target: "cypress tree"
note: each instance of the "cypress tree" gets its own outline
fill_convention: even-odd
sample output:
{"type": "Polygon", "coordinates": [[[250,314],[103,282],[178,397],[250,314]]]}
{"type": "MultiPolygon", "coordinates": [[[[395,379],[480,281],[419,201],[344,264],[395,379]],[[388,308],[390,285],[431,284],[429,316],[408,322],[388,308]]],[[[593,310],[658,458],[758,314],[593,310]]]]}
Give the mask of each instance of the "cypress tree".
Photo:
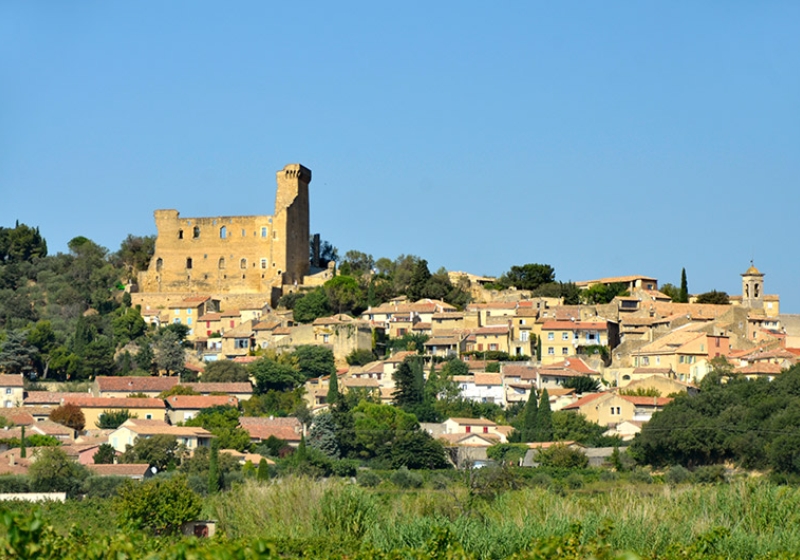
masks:
{"type": "Polygon", "coordinates": [[[218,440],[214,439],[211,444],[209,459],[208,486],[208,493],[211,494],[217,493],[220,489],[221,485],[221,478],[219,470],[219,445],[218,440]]]}
{"type": "Polygon", "coordinates": [[[541,337],[534,334],[534,339],[536,346],[536,358],[538,362],[541,362],[542,356],[541,341],[541,337]]]}
{"type": "Polygon", "coordinates": [[[682,268],[680,289],[679,296],[679,302],[684,303],[689,303],[688,290],[688,285],[686,273],[685,268],[682,268]]]}
{"type": "Polygon", "coordinates": [[[522,438],[521,436],[522,442],[530,442],[534,441],[538,413],[537,398],[534,388],[532,386],[529,398],[523,411],[522,438]]]}
{"type": "Polygon", "coordinates": [[[27,456],[26,444],[25,439],[25,428],[23,425],[21,428],[21,435],[20,454],[20,458],[26,458],[27,456]]]}
{"type": "Polygon", "coordinates": [[[268,464],[266,459],[262,458],[259,463],[256,478],[260,481],[264,481],[268,480],[269,476],[268,464]]]}
{"type": "Polygon", "coordinates": [[[549,397],[547,389],[543,389],[541,393],[536,420],[535,438],[531,441],[546,442],[552,441],[553,437],[553,428],[552,413],[549,401],[549,397]]]}
{"type": "Polygon", "coordinates": [[[338,380],[338,376],[336,372],[334,372],[330,375],[329,386],[326,400],[329,406],[330,407],[334,405],[339,401],[338,380]]]}

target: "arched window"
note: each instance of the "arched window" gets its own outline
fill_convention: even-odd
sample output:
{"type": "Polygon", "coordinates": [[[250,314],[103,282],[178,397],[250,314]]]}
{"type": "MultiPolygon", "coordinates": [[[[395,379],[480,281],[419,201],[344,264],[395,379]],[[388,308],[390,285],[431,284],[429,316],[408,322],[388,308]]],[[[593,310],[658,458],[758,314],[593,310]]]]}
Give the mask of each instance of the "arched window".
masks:
{"type": "Polygon", "coordinates": [[[242,269],[246,269],[247,267],[247,262],[245,258],[242,258],[240,261],[240,268],[242,269]]]}
{"type": "Polygon", "coordinates": [[[186,267],[187,269],[191,269],[192,267],[192,258],[190,257],[189,256],[186,260],[186,267]]]}
{"type": "Polygon", "coordinates": [[[220,257],[218,265],[219,270],[220,269],[225,269],[225,259],[224,257],[220,257]]]}
{"type": "Polygon", "coordinates": [[[199,238],[200,234],[200,230],[199,226],[195,226],[193,229],[193,238],[199,238]]]}
{"type": "Polygon", "coordinates": [[[178,239],[183,239],[183,230],[179,230],[178,233],[178,239]]]}
{"type": "Polygon", "coordinates": [[[222,226],[220,229],[220,237],[221,239],[225,239],[227,234],[227,231],[226,226],[222,226]]]}
{"type": "Polygon", "coordinates": [[[760,297],[760,286],[757,282],[755,285],[754,283],[754,297],[756,298],[760,297]]]}
{"type": "Polygon", "coordinates": [[[163,266],[163,259],[159,257],[156,261],[156,269],[157,271],[161,271],[163,266]]]}

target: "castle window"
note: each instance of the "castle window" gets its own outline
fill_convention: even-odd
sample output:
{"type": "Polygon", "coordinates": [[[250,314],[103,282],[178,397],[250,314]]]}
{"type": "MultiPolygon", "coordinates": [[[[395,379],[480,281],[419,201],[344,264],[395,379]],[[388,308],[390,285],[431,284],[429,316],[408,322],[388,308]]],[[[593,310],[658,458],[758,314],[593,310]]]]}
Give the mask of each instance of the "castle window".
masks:
{"type": "Polygon", "coordinates": [[[759,284],[754,284],[754,297],[757,298],[759,297],[759,284]]]}
{"type": "Polygon", "coordinates": [[[246,269],[247,267],[247,262],[244,258],[240,260],[240,268],[242,269],[246,269]]]}
{"type": "Polygon", "coordinates": [[[246,236],[246,232],[245,229],[242,229],[241,232],[242,237],[245,237],[246,236]]]}
{"type": "Polygon", "coordinates": [[[227,234],[227,231],[226,226],[222,226],[220,229],[220,237],[221,239],[225,239],[227,234]]]}
{"type": "Polygon", "coordinates": [[[192,258],[190,257],[186,259],[186,267],[187,269],[191,269],[192,267],[192,258]]]}
{"type": "Polygon", "coordinates": [[[273,231],[273,239],[277,239],[277,231],[273,231]]]}
{"type": "Polygon", "coordinates": [[[266,269],[267,267],[267,259],[261,259],[261,269],[266,269]]]}
{"type": "Polygon", "coordinates": [[[261,230],[261,236],[262,238],[266,238],[267,236],[267,227],[262,227],[261,230]]]}
{"type": "Polygon", "coordinates": [[[225,259],[224,257],[220,257],[218,264],[218,268],[221,269],[225,269],[225,259]]]}
{"type": "Polygon", "coordinates": [[[156,269],[157,271],[161,271],[163,266],[163,259],[159,257],[156,262],[156,269]]]}
{"type": "Polygon", "coordinates": [[[178,233],[178,239],[183,239],[183,230],[179,230],[178,233]]]}
{"type": "Polygon", "coordinates": [[[195,226],[193,229],[193,238],[199,238],[200,234],[200,230],[199,226],[195,226]]]}

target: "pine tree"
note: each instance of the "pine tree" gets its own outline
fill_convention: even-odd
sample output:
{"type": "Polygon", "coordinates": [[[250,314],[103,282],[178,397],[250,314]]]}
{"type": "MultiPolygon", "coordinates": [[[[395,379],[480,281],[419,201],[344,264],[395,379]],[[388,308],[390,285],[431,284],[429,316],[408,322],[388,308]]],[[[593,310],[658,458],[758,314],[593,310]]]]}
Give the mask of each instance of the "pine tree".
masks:
{"type": "Polygon", "coordinates": [[[334,405],[339,401],[338,380],[338,376],[336,372],[335,372],[330,375],[329,384],[326,401],[330,407],[334,405]]]}
{"type": "Polygon", "coordinates": [[[221,476],[219,470],[219,445],[218,440],[212,440],[209,458],[208,485],[208,494],[216,494],[221,488],[221,476]]]}
{"type": "Polygon", "coordinates": [[[684,303],[689,303],[688,285],[686,271],[683,267],[681,275],[681,282],[679,296],[679,302],[684,303]]]}
{"type": "Polygon", "coordinates": [[[256,478],[260,481],[265,481],[269,479],[269,473],[267,460],[263,457],[259,462],[256,478]]]}
{"type": "Polygon", "coordinates": [[[532,441],[545,442],[553,441],[553,428],[552,413],[549,401],[549,397],[547,389],[543,389],[540,397],[536,419],[535,437],[532,441]]]}
{"type": "Polygon", "coordinates": [[[535,441],[534,439],[538,413],[537,399],[535,390],[532,386],[529,398],[523,411],[523,415],[522,434],[521,438],[522,442],[530,442],[535,441]]]}

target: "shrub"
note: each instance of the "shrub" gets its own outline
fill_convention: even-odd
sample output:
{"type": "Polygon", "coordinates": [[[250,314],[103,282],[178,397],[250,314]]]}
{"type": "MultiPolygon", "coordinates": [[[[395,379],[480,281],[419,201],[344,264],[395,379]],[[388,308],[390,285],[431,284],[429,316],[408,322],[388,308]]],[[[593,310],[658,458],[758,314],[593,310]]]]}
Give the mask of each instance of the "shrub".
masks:
{"type": "Polygon", "coordinates": [[[667,471],[664,477],[666,482],[671,485],[675,485],[687,482],[691,479],[692,475],[690,471],[681,465],[672,465],[667,471]]]}
{"type": "Polygon", "coordinates": [[[552,476],[542,472],[538,472],[533,474],[530,478],[530,482],[535,485],[545,487],[550,486],[553,482],[552,476]]]}
{"type": "Polygon", "coordinates": [[[0,493],[25,493],[30,491],[30,481],[28,476],[24,475],[5,475],[0,477],[0,493]]]}
{"type": "Polygon", "coordinates": [[[633,482],[643,483],[647,484],[651,484],[653,481],[651,474],[643,468],[637,467],[630,472],[629,476],[629,480],[633,482]]]}
{"type": "Polygon", "coordinates": [[[618,480],[619,476],[616,472],[611,471],[607,470],[603,470],[599,475],[599,480],[605,482],[612,482],[618,480]]]}
{"type": "Polygon", "coordinates": [[[335,476],[344,477],[351,477],[356,476],[358,468],[358,461],[342,459],[344,460],[333,460],[331,463],[331,471],[335,476]]]}
{"type": "Polygon", "coordinates": [[[83,481],[90,475],[87,468],[71,460],[64,451],[57,447],[41,448],[37,453],[36,459],[29,468],[30,488],[32,492],[66,492],[70,497],[78,494],[82,488],[83,481]]]}
{"type": "Polygon", "coordinates": [[[122,524],[149,531],[158,535],[175,534],[182,524],[197,518],[200,513],[202,503],[200,498],[189,486],[184,476],[158,477],[142,483],[128,481],[119,490],[115,505],[122,524]]]}
{"type": "Polygon", "coordinates": [[[390,479],[395,486],[405,489],[415,488],[419,488],[423,485],[423,480],[421,476],[408,470],[406,467],[402,467],[396,470],[391,476],[390,479]]]}
{"type": "Polygon", "coordinates": [[[114,411],[104,411],[98,418],[95,424],[99,429],[117,429],[126,421],[131,418],[136,418],[136,414],[131,414],[129,410],[125,409],[114,411]]]}
{"type": "Polygon", "coordinates": [[[338,537],[344,540],[360,541],[375,522],[377,517],[377,509],[374,497],[370,493],[352,485],[337,485],[326,490],[320,502],[319,521],[326,534],[338,537]]]}
{"type": "Polygon", "coordinates": [[[378,486],[382,482],[382,478],[378,474],[373,471],[369,470],[364,470],[357,473],[357,482],[359,486],[366,487],[374,487],[378,486]]]}
{"type": "Polygon", "coordinates": [[[83,492],[87,497],[110,498],[116,496],[119,488],[129,480],[126,476],[90,476],[84,481],[83,488],[83,492]]]}
{"type": "Polygon", "coordinates": [[[579,449],[574,449],[564,445],[555,445],[547,449],[541,449],[535,457],[535,461],[545,466],[565,468],[587,468],[589,460],[587,456],[579,449]]]}
{"type": "Polygon", "coordinates": [[[566,477],[564,481],[567,487],[571,489],[579,489],[583,487],[584,483],[583,479],[580,475],[576,473],[572,473],[566,477]]]}
{"type": "Polygon", "coordinates": [[[700,484],[710,484],[723,483],[727,481],[725,469],[724,465],[708,465],[699,467],[693,472],[692,477],[693,482],[700,484]]]}

